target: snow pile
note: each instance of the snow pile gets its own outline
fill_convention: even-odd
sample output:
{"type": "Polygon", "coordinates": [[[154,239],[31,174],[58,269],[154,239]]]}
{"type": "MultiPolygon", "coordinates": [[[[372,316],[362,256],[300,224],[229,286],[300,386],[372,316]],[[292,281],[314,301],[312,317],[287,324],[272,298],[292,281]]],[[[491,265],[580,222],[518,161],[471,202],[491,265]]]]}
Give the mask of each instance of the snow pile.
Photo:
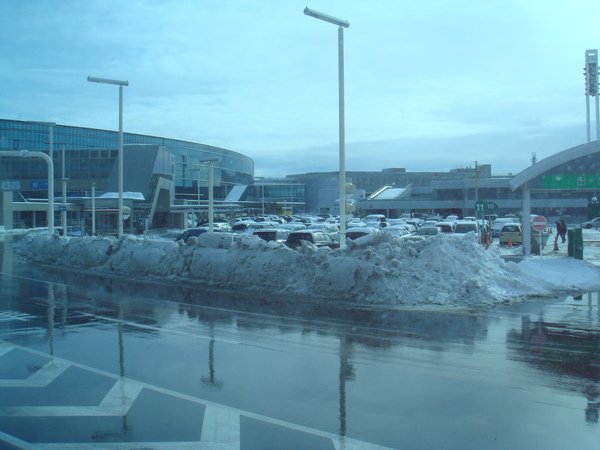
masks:
{"type": "Polygon", "coordinates": [[[476,243],[473,234],[451,236],[439,235],[426,240],[420,237],[399,239],[386,233],[374,233],[349,242],[345,250],[322,249],[306,243],[296,251],[276,242],[266,242],[252,235],[236,236],[224,233],[206,233],[183,242],[144,240],[126,236],[120,239],[91,237],[66,238],[44,234],[29,234],[16,244],[17,250],[26,257],[42,263],[113,273],[139,278],[189,280],[220,288],[303,296],[345,302],[383,304],[429,304],[474,305],[492,304],[522,297],[550,295],[559,291],[600,290],[600,269],[579,261],[565,258],[527,261],[520,264],[505,262],[493,248],[486,251],[476,243]]]}

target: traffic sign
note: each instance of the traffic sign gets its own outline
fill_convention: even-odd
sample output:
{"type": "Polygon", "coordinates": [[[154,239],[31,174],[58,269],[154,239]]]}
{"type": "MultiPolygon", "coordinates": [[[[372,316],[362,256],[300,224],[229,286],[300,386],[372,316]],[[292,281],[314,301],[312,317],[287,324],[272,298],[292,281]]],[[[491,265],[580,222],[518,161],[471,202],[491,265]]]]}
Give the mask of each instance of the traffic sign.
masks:
{"type": "Polygon", "coordinates": [[[545,230],[547,226],[547,220],[544,216],[538,215],[532,219],[531,224],[532,229],[536,231],[540,231],[540,232],[545,230]]]}
{"type": "Polygon", "coordinates": [[[480,200],[475,203],[475,210],[478,211],[495,211],[498,209],[498,205],[495,203],[490,201],[480,200]]]}

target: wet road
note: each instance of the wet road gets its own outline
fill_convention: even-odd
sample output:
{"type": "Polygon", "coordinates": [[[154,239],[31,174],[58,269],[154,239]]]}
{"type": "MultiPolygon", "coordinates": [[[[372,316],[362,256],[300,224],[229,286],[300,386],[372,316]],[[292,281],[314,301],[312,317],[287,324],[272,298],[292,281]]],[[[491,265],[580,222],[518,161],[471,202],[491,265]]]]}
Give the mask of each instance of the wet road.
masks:
{"type": "Polygon", "coordinates": [[[508,448],[597,449],[600,437],[600,317],[597,293],[503,306],[488,311],[343,308],[291,299],[208,291],[200,286],[146,283],[53,270],[19,262],[0,240],[0,448],[81,448],[85,443],[113,447],[260,449],[363,449],[385,447],[407,449],[504,449],[508,448]]]}

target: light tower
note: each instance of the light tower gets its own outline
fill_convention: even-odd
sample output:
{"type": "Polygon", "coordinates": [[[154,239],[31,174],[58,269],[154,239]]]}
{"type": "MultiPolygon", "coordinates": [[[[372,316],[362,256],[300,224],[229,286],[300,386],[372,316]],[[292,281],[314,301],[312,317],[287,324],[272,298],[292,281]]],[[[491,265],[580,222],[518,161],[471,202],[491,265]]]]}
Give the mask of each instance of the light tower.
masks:
{"type": "Polygon", "coordinates": [[[600,139],[599,105],[598,86],[598,49],[586,50],[585,55],[585,64],[584,73],[586,85],[586,132],[587,142],[591,142],[590,131],[590,110],[589,97],[591,96],[595,97],[596,136],[596,140],[600,139]]]}

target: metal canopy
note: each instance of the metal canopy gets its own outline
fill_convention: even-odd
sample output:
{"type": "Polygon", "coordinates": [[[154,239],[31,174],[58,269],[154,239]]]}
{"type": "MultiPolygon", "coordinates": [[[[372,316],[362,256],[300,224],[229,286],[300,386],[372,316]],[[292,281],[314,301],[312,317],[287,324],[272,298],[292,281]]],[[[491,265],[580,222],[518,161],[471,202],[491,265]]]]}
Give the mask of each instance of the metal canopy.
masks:
{"type": "Polygon", "coordinates": [[[600,141],[594,141],[592,142],[576,146],[565,150],[550,156],[527,168],[512,178],[509,182],[509,186],[513,191],[518,189],[530,181],[550,170],[574,159],[600,152],[600,141]]]}

